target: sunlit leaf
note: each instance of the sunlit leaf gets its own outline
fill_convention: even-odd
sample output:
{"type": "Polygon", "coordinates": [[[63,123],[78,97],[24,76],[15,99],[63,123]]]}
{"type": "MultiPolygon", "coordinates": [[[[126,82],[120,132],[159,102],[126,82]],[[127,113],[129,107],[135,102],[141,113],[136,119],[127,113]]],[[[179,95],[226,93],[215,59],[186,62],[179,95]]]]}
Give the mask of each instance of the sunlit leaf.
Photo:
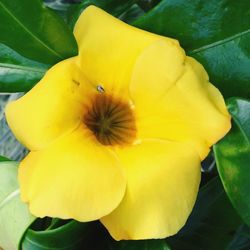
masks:
{"type": "Polygon", "coordinates": [[[214,150],[218,169],[221,178],[226,191],[233,205],[247,225],[250,226],[250,101],[234,98],[233,98],[228,101],[228,107],[233,119],[233,126],[231,130],[219,143],[214,146],[214,150]]]}
{"type": "Polygon", "coordinates": [[[0,165],[0,221],[0,246],[5,250],[9,250],[18,249],[20,243],[24,233],[30,225],[35,219],[29,212],[26,204],[25,204],[20,200],[18,183],[17,180],[17,163],[8,161],[10,162],[1,162],[0,165]]]}

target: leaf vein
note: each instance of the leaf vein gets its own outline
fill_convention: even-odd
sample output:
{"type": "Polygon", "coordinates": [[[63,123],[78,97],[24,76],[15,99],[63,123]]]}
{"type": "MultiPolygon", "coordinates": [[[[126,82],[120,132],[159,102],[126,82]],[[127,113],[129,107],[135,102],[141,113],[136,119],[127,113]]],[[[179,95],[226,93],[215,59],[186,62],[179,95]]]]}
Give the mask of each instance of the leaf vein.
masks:
{"type": "Polygon", "coordinates": [[[250,31],[250,29],[249,29],[245,31],[240,33],[226,38],[212,43],[193,50],[188,53],[190,55],[196,54],[200,52],[214,47],[220,45],[224,44],[233,40],[236,38],[240,37],[249,33],[250,31]]]}
{"type": "Polygon", "coordinates": [[[8,203],[12,198],[18,195],[19,195],[20,191],[18,188],[17,190],[16,190],[12,192],[8,195],[7,196],[0,204],[0,210],[3,206],[4,208],[4,205],[8,203]]]}
{"type": "Polygon", "coordinates": [[[61,59],[63,59],[63,57],[54,50],[48,46],[40,39],[31,32],[18,20],[4,4],[0,2],[1,7],[5,10],[10,17],[15,20],[16,23],[23,29],[34,39],[37,41],[48,50],[53,54],[60,58],[61,59]]]}
{"type": "Polygon", "coordinates": [[[45,73],[47,69],[44,69],[32,67],[20,65],[16,65],[4,63],[0,63],[0,67],[14,69],[26,71],[31,71],[39,73],[45,73]]]}

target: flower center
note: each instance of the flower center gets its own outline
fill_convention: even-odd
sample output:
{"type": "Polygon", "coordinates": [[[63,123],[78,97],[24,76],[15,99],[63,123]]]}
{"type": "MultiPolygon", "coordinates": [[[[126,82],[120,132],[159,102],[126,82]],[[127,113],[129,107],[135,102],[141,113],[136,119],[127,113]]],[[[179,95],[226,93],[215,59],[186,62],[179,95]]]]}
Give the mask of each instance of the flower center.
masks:
{"type": "Polygon", "coordinates": [[[87,108],[87,110],[84,116],[84,122],[87,127],[91,130],[99,142],[104,145],[118,145],[131,144],[135,140],[136,132],[135,120],[133,111],[130,104],[115,98],[103,92],[95,95],[90,104],[87,108]]]}

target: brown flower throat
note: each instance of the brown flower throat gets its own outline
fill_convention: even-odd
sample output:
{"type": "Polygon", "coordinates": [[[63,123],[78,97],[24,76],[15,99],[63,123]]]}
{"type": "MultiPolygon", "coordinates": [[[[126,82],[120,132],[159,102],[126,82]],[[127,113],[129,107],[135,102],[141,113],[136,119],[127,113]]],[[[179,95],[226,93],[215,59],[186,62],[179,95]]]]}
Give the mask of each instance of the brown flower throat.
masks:
{"type": "Polygon", "coordinates": [[[99,142],[104,145],[118,145],[131,144],[135,140],[136,134],[136,128],[134,114],[130,104],[115,98],[103,92],[104,93],[97,93],[92,100],[90,104],[87,108],[87,110],[84,116],[84,122],[87,127],[91,130],[99,142]]]}

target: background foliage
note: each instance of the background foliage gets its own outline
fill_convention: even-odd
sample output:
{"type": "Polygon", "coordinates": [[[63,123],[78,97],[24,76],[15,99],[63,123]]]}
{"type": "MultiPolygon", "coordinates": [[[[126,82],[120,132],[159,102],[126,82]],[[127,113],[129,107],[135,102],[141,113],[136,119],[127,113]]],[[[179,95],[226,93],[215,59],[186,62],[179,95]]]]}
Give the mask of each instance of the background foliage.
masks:
{"type": "Polygon", "coordinates": [[[250,242],[250,99],[250,0],[134,0],[47,0],[43,2],[39,0],[0,0],[0,93],[0,156],[0,179],[1,183],[0,198],[0,246],[6,250],[13,249],[34,250],[51,249],[75,250],[79,249],[108,250],[231,250],[250,250],[250,242]],[[208,72],[212,83],[218,87],[227,100],[228,109],[232,116],[233,129],[218,143],[214,146],[213,151],[203,163],[203,173],[201,187],[195,207],[185,226],[177,235],[161,240],[129,241],[116,242],[108,234],[99,222],[81,223],[72,220],[66,221],[54,218],[36,219],[30,215],[25,205],[20,202],[16,177],[17,163],[6,159],[21,160],[27,151],[16,141],[7,127],[4,115],[4,107],[6,103],[32,88],[52,65],[61,60],[77,54],[77,46],[72,32],[75,22],[82,11],[91,4],[98,6],[126,22],[143,29],[159,34],[176,38],[189,55],[201,62],[208,72]],[[10,95],[5,93],[20,93],[10,95]]]}

